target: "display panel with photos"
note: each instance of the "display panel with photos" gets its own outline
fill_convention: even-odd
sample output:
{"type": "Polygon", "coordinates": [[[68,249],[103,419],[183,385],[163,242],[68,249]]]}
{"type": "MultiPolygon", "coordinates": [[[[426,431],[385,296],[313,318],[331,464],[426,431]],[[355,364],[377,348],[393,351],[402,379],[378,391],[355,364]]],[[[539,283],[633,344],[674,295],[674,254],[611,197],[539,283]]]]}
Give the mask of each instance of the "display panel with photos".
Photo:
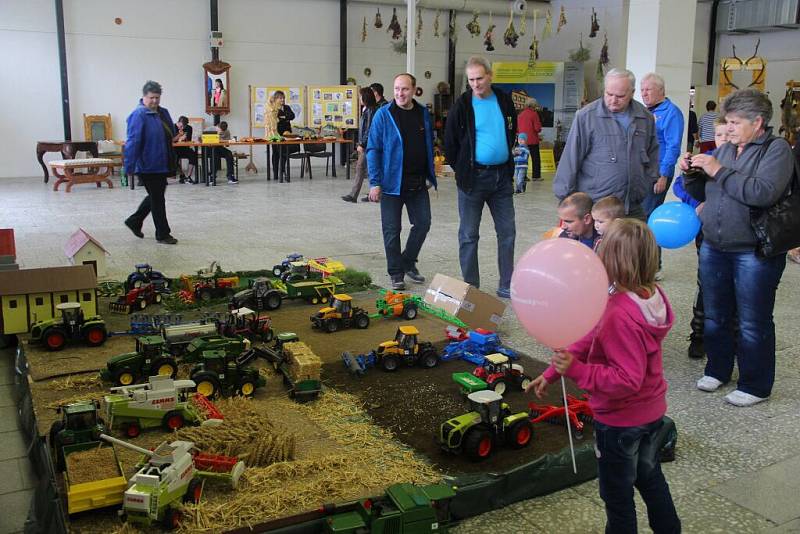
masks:
{"type": "Polygon", "coordinates": [[[317,129],[326,126],[347,129],[357,129],[359,116],[359,100],[358,86],[352,85],[341,85],[339,86],[307,86],[308,106],[307,104],[308,114],[307,122],[309,127],[317,129]]]}

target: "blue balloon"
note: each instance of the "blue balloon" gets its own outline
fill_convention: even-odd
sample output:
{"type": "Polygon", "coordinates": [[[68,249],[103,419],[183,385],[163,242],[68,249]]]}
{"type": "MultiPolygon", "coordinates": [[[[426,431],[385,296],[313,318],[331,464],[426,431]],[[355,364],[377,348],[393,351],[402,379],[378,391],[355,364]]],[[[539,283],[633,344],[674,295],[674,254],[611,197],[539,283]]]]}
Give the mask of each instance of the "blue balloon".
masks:
{"type": "Polygon", "coordinates": [[[682,247],[694,240],[701,226],[701,222],[693,208],[687,204],[675,201],[665,203],[655,209],[651,214],[648,220],[648,225],[654,234],[657,244],[663,248],[674,249],[682,247]]]}

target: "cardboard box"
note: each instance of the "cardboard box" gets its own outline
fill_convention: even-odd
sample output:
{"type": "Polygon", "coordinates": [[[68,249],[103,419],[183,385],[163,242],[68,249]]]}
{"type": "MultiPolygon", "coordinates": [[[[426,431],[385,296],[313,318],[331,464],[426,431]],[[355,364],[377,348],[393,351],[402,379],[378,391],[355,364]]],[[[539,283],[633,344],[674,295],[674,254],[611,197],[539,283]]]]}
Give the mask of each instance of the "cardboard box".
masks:
{"type": "Polygon", "coordinates": [[[439,307],[466,323],[471,329],[480,328],[496,331],[501,323],[506,307],[504,302],[460,280],[441,274],[436,274],[425,293],[424,301],[431,305],[439,307]]]}

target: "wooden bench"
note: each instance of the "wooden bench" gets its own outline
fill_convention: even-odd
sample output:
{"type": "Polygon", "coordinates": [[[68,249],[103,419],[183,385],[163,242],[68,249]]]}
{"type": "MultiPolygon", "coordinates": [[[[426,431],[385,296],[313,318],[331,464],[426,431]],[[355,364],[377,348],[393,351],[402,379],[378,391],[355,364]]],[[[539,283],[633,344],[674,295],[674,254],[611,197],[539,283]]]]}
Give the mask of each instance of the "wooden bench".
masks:
{"type": "Polygon", "coordinates": [[[101,182],[105,182],[109,188],[113,188],[113,183],[108,177],[113,171],[115,163],[113,160],[105,158],[88,158],[80,159],[56,160],[49,162],[53,174],[57,179],[52,190],[57,191],[61,183],[67,183],[66,192],[71,192],[72,185],[86,183],[96,183],[97,187],[101,188],[101,182]]]}

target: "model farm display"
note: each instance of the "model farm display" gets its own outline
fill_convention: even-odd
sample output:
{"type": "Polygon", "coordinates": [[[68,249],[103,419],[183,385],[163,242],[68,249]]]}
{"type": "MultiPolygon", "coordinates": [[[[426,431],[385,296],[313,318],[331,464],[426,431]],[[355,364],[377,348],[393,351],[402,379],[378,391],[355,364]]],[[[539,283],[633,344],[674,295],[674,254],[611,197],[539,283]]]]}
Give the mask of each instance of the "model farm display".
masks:
{"type": "MultiPolygon", "coordinates": [[[[248,524],[313,508],[327,500],[353,502],[330,513],[323,529],[328,532],[354,532],[400,525],[407,533],[434,528],[446,533],[450,519],[448,503],[457,493],[448,485],[437,484],[443,472],[472,471],[467,458],[509,467],[536,457],[522,448],[543,452],[538,436],[554,434],[555,425],[544,425],[534,442],[530,413],[512,413],[510,406],[529,378],[516,361],[518,355],[503,345],[495,332],[467,330],[464,324],[413,294],[384,291],[366,297],[346,286],[336,261],[291,255],[267,273],[222,273],[214,264],[196,275],[171,280],[147,263],[139,264],[122,285],[120,310],[142,309],[141,299],[160,316],[112,316],[106,326],[109,337],[98,381],[95,373],[45,380],[65,387],[48,387],[50,399],[66,399],[49,434],[54,459],[64,474],[69,513],[115,505],[125,521],[170,529],[213,519],[211,530],[224,530],[225,510],[237,510],[248,524]],[[450,375],[461,372],[485,383],[469,393],[470,411],[460,415],[464,401],[450,375]],[[108,467],[88,482],[95,488],[85,494],[75,462],[108,467]],[[240,480],[246,482],[236,494],[210,486],[199,490],[204,479],[240,480]],[[446,346],[444,319],[464,328],[461,341],[446,346]],[[431,444],[423,449],[396,428],[410,424],[415,436],[431,444]],[[388,488],[383,496],[352,501],[358,495],[374,495],[376,488],[388,488]],[[130,449],[145,456],[132,471],[130,449]],[[283,424],[291,424],[291,438],[278,438],[283,424]],[[363,454],[364,449],[380,454],[380,466],[363,454]],[[327,305],[310,315],[305,303],[327,305]],[[242,461],[253,467],[243,474],[237,466],[242,461]],[[70,400],[72,393],[80,393],[86,400],[70,400]],[[112,432],[129,442],[104,437],[112,432]],[[374,365],[387,372],[366,373],[374,365]],[[375,397],[378,390],[387,390],[387,398],[375,397]],[[311,502],[298,496],[315,493],[311,502]],[[263,465],[256,458],[275,458],[263,465]],[[443,433],[447,424],[459,430],[443,433]],[[419,464],[418,453],[429,457],[419,464]],[[84,452],[99,456],[82,459],[84,452]],[[104,439],[115,446],[99,446],[104,439]]],[[[85,352],[87,320],[76,321],[64,350],[85,352]]]]}

